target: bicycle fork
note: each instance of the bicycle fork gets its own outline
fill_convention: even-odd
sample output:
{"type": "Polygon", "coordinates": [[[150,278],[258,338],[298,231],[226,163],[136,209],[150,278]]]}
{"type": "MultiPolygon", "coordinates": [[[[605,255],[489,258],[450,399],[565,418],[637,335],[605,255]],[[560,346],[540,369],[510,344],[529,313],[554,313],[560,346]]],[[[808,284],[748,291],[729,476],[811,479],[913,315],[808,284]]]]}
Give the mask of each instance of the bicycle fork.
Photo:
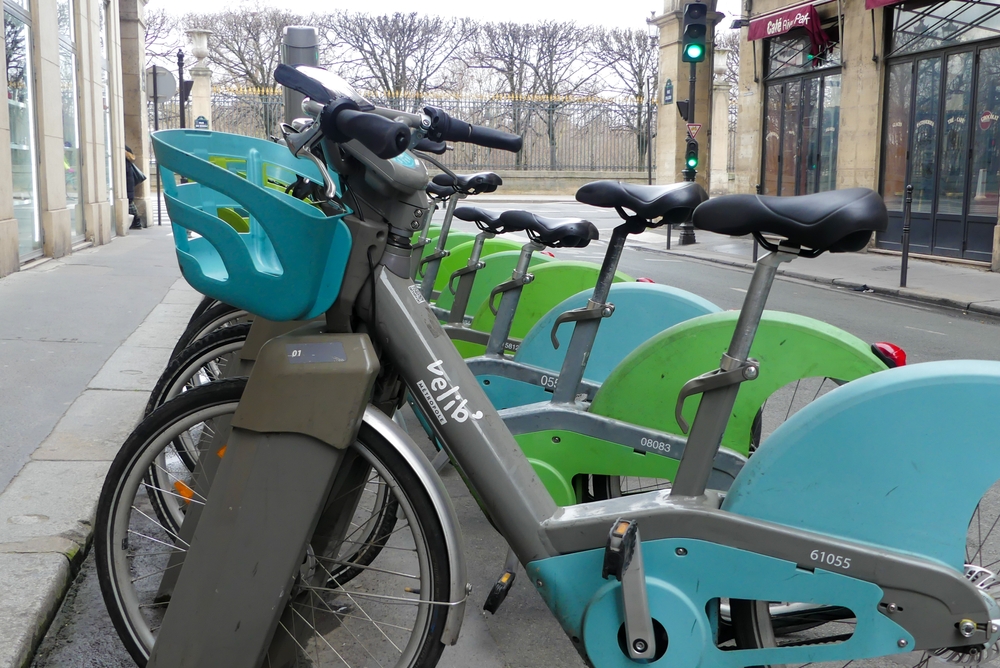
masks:
{"type": "MultiPolygon", "coordinates": [[[[304,558],[304,548],[322,520],[331,522],[328,535],[344,534],[360,492],[340,494],[337,490],[354,490],[362,467],[351,465],[348,446],[355,439],[380,365],[366,334],[321,334],[322,325],[308,325],[292,336],[280,338],[263,347],[234,418],[231,437],[195,530],[148,664],[152,668],[182,666],[260,666],[285,609],[304,558]],[[344,505],[340,512],[324,513],[331,498],[344,505]]],[[[293,643],[277,643],[269,652],[294,651],[293,643]]]]}

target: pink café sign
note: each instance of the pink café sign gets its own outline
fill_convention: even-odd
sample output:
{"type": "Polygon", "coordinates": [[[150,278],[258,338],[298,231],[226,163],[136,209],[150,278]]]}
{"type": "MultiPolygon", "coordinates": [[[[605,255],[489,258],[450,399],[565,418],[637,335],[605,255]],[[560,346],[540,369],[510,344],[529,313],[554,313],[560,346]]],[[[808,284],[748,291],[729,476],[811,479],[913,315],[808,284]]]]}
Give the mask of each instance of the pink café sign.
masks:
{"type": "Polygon", "coordinates": [[[748,29],[748,37],[750,41],[781,35],[794,29],[808,27],[811,21],[818,21],[818,14],[812,3],[756,18],[751,20],[748,29]]]}

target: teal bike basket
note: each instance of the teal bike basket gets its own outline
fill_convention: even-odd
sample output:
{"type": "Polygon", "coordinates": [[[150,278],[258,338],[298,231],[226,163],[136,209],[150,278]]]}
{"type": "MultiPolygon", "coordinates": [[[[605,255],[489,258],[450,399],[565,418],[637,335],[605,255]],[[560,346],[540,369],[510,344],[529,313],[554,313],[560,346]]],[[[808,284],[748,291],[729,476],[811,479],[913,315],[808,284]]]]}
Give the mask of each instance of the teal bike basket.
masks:
{"type": "Polygon", "coordinates": [[[284,192],[300,176],[322,184],[320,169],[308,159],[293,157],[287,148],[272,142],[226,133],[196,130],[165,130],[152,135],[155,154],[162,173],[166,205],[171,220],[179,264],[186,281],[203,294],[273,321],[310,319],[327,311],[339,294],[352,243],[351,234],[342,219],[344,214],[328,216],[316,206],[284,192]],[[175,176],[183,176],[190,182],[179,184],[175,176]]]}

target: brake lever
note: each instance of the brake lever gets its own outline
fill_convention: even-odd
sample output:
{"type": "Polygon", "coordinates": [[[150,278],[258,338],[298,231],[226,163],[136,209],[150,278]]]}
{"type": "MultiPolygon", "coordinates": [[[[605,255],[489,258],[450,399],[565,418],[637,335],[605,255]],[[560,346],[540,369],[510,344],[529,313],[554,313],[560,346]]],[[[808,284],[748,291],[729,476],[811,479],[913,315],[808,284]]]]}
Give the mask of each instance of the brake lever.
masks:
{"type": "Polygon", "coordinates": [[[327,165],[313,153],[312,148],[316,141],[322,137],[321,124],[315,123],[299,132],[291,133],[285,132],[286,125],[282,127],[286,144],[293,156],[307,158],[313,162],[319,170],[324,181],[323,196],[328,200],[334,200],[336,196],[336,186],[329,174],[327,165]]]}

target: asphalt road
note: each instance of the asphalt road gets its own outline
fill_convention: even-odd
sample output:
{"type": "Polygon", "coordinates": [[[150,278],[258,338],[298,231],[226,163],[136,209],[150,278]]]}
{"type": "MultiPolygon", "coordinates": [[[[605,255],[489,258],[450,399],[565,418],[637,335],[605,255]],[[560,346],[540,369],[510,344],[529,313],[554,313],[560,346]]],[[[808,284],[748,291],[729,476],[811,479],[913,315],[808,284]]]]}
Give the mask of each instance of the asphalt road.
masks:
{"type": "MultiPolygon", "coordinates": [[[[455,499],[464,533],[470,574],[474,587],[459,647],[446,651],[441,666],[513,666],[580,667],[582,663],[535,591],[521,579],[497,615],[490,617],[481,611],[482,602],[501,567],[506,546],[485,520],[457,475],[449,467],[444,478],[455,499]]],[[[954,311],[899,302],[877,296],[787,279],[777,280],[768,307],[803,314],[834,324],[868,341],[889,340],[903,346],[912,362],[959,358],[1000,359],[1000,346],[996,346],[1000,323],[982,316],[971,316],[954,311]]],[[[43,644],[34,665],[39,668],[51,666],[133,666],[116,638],[101,600],[91,554],[43,644]]],[[[690,290],[727,309],[739,308],[750,278],[750,272],[663,254],[628,249],[619,268],[630,274],[690,290]]],[[[586,215],[598,225],[604,238],[618,220],[612,212],[598,212],[580,205],[564,203],[532,203],[530,208],[544,215],[586,215]]],[[[557,256],[599,260],[605,246],[600,243],[580,251],[558,251],[557,256]]],[[[518,204],[496,204],[490,208],[522,208],[518,204]]]]}

